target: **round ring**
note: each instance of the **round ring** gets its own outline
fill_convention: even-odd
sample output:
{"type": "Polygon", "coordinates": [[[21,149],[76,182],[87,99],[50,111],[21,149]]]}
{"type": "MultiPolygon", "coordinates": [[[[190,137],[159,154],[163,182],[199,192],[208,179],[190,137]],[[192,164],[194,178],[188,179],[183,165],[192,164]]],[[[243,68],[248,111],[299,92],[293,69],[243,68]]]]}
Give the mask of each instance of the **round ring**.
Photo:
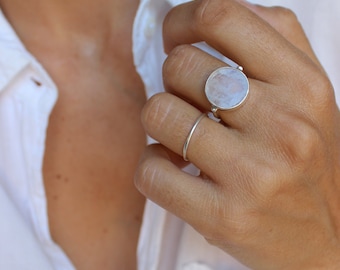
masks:
{"type": "Polygon", "coordinates": [[[249,82],[247,76],[243,73],[243,69],[240,65],[236,68],[232,67],[222,67],[217,69],[211,73],[206,82],[205,87],[205,94],[208,100],[211,104],[211,110],[215,117],[219,118],[218,110],[230,110],[238,108],[246,99],[248,95],[249,91],[249,82]]]}
{"type": "Polygon", "coordinates": [[[195,130],[199,123],[206,115],[205,113],[202,113],[197,119],[195,122],[188,135],[183,146],[182,155],[184,160],[187,161],[188,161],[187,156],[187,152],[190,141],[195,130]]]}

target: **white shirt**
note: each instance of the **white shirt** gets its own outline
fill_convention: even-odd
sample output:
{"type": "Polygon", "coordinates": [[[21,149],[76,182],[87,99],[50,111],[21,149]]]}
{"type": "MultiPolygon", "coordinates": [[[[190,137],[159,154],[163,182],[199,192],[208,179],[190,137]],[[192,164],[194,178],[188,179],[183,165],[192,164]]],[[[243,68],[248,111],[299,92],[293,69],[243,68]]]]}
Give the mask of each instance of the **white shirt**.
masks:
{"type": "MultiPolygon", "coordinates": [[[[44,269],[70,270],[74,268],[65,254],[52,240],[49,232],[45,194],[42,177],[42,164],[45,146],[46,131],[49,116],[57,99],[57,88],[46,72],[22,44],[2,14],[0,14],[0,246],[0,269],[20,270],[25,269],[44,269]]],[[[172,270],[245,269],[225,253],[210,245],[189,226],[152,203],[148,201],[145,210],[138,251],[138,270],[172,270]]],[[[317,54],[329,75],[337,92],[339,99],[340,85],[340,61],[338,51],[340,47],[340,27],[337,23],[337,14],[340,10],[340,2],[336,0],[280,1],[263,1],[269,4],[283,4],[296,11],[317,54]]],[[[142,0],[134,25],[134,45],[133,49],[136,67],[144,82],[148,97],[162,90],[161,66],[165,56],[163,52],[161,34],[161,23],[166,12],[174,5],[183,2],[179,0],[142,0]]]]}

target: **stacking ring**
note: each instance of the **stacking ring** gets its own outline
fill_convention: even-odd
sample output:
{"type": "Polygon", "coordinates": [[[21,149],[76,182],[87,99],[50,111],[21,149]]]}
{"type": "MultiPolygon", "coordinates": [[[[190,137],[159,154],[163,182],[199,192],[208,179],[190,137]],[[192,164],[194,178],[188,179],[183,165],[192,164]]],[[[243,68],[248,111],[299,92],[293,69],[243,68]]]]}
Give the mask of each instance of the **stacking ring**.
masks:
{"type": "Polygon", "coordinates": [[[188,161],[187,156],[187,152],[189,144],[193,134],[199,123],[206,115],[205,113],[204,113],[200,115],[195,122],[188,135],[183,146],[182,155],[184,160],[187,161],[188,161]]]}
{"type": "Polygon", "coordinates": [[[213,114],[216,118],[219,118],[218,110],[230,110],[240,107],[246,99],[248,95],[249,91],[249,82],[247,76],[243,73],[243,69],[240,65],[236,68],[232,67],[222,67],[217,69],[211,73],[206,82],[205,87],[205,94],[207,98],[211,105],[211,110],[213,114]]]}

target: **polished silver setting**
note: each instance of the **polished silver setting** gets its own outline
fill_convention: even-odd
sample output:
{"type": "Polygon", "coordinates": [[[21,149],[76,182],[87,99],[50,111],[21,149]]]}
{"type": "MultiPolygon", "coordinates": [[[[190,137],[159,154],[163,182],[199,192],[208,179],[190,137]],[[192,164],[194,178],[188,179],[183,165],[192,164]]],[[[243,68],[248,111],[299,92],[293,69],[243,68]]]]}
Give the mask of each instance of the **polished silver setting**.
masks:
{"type": "Polygon", "coordinates": [[[239,66],[235,68],[233,67],[222,67],[217,69],[211,73],[206,82],[205,87],[205,93],[208,100],[211,104],[211,111],[216,118],[219,118],[219,110],[232,110],[237,108],[243,104],[247,97],[249,92],[249,82],[247,77],[243,72],[243,68],[239,66]]]}
{"type": "Polygon", "coordinates": [[[200,122],[206,115],[205,113],[204,113],[200,115],[196,120],[187,137],[183,146],[182,154],[183,158],[185,161],[189,161],[187,157],[187,152],[189,144],[195,130],[200,122]]]}

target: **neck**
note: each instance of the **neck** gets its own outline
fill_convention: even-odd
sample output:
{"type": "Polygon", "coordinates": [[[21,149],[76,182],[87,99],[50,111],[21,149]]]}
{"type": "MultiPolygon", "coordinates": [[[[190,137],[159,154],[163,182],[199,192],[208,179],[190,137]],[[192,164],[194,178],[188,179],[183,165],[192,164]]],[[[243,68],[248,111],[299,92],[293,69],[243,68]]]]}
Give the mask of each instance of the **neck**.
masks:
{"type": "Polygon", "coordinates": [[[106,43],[108,38],[113,38],[110,33],[115,33],[119,36],[122,31],[128,32],[130,31],[139,0],[125,0],[121,1],[115,0],[28,0],[24,1],[20,0],[0,0],[0,5],[5,15],[21,38],[40,38],[39,34],[43,35],[45,39],[49,37],[55,42],[62,43],[73,43],[78,41],[83,44],[84,40],[87,41],[95,40],[97,45],[100,40],[106,43]]]}

